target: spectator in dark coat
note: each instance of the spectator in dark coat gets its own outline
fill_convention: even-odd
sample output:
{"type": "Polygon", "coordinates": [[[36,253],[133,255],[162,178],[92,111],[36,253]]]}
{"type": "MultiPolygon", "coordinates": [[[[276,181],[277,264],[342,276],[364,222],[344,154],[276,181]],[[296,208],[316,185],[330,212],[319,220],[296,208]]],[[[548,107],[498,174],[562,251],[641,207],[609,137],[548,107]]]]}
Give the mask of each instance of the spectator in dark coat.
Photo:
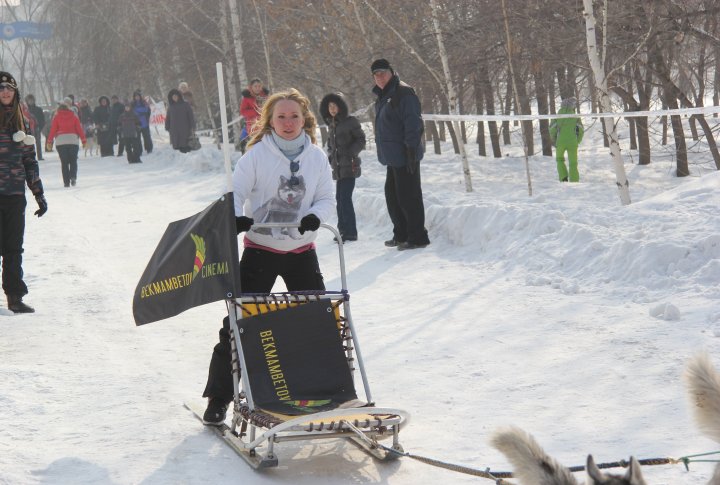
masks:
{"type": "Polygon", "coordinates": [[[92,111],[87,100],[83,98],[78,103],[78,116],[80,120],[81,124],[86,131],[86,137],[89,133],[89,130],[93,129],[94,122],[93,120],[92,111]]]}
{"type": "MultiPolygon", "coordinates": [[[[141,128],[140,130],[142,137],[145,150],[149,155],[153,149],[153,144],[150,129],[149,122],[151,115],[151,109],[147,102],[143,98],[141,93],[139,90],[134,92],[133,96],[132,107],[141,123],[141,128]]],[[[141,145],[139,155],[143,154],[141,145]]]]}
{"type": "Polygon", "coordinates": [[[184,100],[183,96],[178,89],[170,89],[168,96],[168,105],[165,123],[165,129],[170,133],[170,140],[173,148],[183,153],[191,152],[190,141],[195,129],[195,120],[192,108],[188,102],[184,100]]]}
{"type": "Polygon", "coordinates": [[[179,92],[180,92],[182,97],[190,106],[194,111],[196,108],[194,101],[193,94],[189,87],[187,82],[180,82],[178,88],[179,92]]]}
{"type": "Polygon", "coordinates": [[[101,96],[98,101],[99,105],[93,110],[93,119],[95,123],[97,142],[100,147],[100,153],[101,157],[109,156],[113,156],[113,139],[110,122],[111,118],[110,101],[106,96],[101,96]]]}
{"type": "Polygon", "coordinates": [[[0,256],[2,260],[2,288],[7,297],[8,308],[15,313],[31,313],[35,310],[21,300],[29,291],[23,279],[22,260],[25,226],[25,212],[26,208],[25,185],[29,188],[34,196],[39,208],[35,213],[40,218],[48,209],[39,172],[39,166],[35,156],[35,141],[32,136],[28,135],[29,127],[21,112],[20,105],[21,100],[16,79],[9,73],[0,71],[0,256]]]}
{"type": "Polygon", "coordinates": [[[113,145],[118,144],[118,156],[123,156],[123,144],[119,135],[118,128],[118,121],[124,110],[124,105],[119,99],[117,95],[111,96],[110,115],[110,128],[112,141],[113,145]]]}
{"type": "Polygon", "coordinates": [[[328,156],[332,168],[333,178],[336,182],[336,205],[338,220],[338,229],[342,237],[343,242],[357,240],[358,234],[352,196],[355,185],[355,179],[361,175],[361,161],[359,154],[365,147],[366,138],[359,121],[354,116],[350,116],[347,104],[340,94],[330,93],[323,98],[320,105],[320,114],[329,128],[328,145],[328,156]]]}
{"type": "Polygon", "coordinates": [[[36,150],[37,160],[44,160],[42,156],[42,131],[46,123],[45,115],[42,108],[36,105],[36,100],[34,94],[28,94],[25,98],[29,111],[36,121],[36,129],[33,133],[36,140],[36,150]]]}
{"type": "Polygon", "coordinates": [[[127,159],[128,163],[142,163],[140,156],[142,152],[140,139],[141,121],[133,109],[132,105],[129,103],[124,106],[124,111],[119,118],[118,122],[121,141],[124,145],[127,152],[127,159]]]}
{"type": "Polygon", "coordinates": [[[375,84],[373,92],[377,97],[375,104],[375,138],[379,163],[387,167],[385,190],[386,203],[393,226],[393,237],[384,244],[389,247],[396,247],[400,250],[423,248],[430,244],[427,231],[424,225],[425,218],[419,165],[424,153],[424,145],[422,139],[424,127],[421,115],[421,104],[412,87],[402,82],[386,59],[378,59],[371,64],[371,71],[375,84]]]}

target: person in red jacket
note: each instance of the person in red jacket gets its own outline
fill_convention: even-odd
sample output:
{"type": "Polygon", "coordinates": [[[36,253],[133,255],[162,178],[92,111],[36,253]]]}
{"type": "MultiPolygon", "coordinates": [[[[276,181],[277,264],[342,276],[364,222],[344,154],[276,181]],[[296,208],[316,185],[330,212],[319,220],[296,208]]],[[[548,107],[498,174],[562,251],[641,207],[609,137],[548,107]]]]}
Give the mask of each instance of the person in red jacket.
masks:
{"type": "Polygon", "coordinates": [[[75,186],[77,178],[77,163],[80,140],[84,148],[86,144],[86,136],[79,119],[64,100],[59,105],[55,115],[52,120],[49,134],[47,140],[46,151],[50,151],[54,141],[60,158],[63,181],[65,187],[75,186]]]}
{"type": "Polygon", "coordinates": [[[260,79],[256,78],[251,80],[248,88],[242,91],[242,100],[240,104],[240,115],[244,118],[245,126],[242,130],[241,135],[241,149],[244,153],[247,142],[254,134],[255,125],[259,117],[262,106],[270,93],[263,85],[260,79]]]}

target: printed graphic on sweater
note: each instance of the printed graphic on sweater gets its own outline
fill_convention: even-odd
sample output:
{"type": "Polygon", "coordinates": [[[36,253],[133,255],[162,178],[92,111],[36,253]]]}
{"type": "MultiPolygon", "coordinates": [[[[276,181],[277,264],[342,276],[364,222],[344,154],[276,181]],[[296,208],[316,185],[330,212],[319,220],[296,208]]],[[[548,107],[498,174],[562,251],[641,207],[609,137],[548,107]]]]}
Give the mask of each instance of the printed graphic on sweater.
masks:
{"type": "MultiPolygon", "coordinates": [[[[254,212],[253,217],[255,220],[263,223],[293,223],[297,222],[301,205],[306,192],[306,187],[303,176],[299,176],[294,179],[281,176],[279,186],[275,196],[254,212]],[[292,181],[298,181],[295,185],[292,181]]],[[[260,234],[272,235],[273,239],[286,239],[289,237],[293,239],[299,239],[302,237],[297,228],[271,228],[273,229],[261,228],[254,231],[260,234]]]]}

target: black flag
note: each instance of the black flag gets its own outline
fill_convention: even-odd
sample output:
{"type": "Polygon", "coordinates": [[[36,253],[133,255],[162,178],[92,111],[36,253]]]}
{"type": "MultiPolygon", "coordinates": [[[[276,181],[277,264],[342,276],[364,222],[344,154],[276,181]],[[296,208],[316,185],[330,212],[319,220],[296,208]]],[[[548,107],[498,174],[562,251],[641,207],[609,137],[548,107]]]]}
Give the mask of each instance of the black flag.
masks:
{"type": "Polygon", "coordinates": [[[148,264],[135,290],[133,301],[133,312],[136,326],[175,316],[188,309],[208,303],[235,297],[239,288],[238,252],[233,197],[233,193],[227,193],[203,211],[189,218],[173,222],[167,228],[148,264]]]}

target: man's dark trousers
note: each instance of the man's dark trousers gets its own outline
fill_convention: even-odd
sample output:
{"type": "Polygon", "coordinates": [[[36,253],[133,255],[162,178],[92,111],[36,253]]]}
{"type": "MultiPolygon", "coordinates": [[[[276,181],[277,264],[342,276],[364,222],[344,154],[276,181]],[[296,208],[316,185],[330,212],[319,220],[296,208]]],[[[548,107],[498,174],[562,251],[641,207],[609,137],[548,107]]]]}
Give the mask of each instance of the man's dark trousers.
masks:
{"type": "Polygon", "coordinates": [[[393,226],[393,238],[399,242],[408,242],[414,244],[425,245],[430,243],[427,232],[424,225],[425,215],[419,168],[413,174],[409,173],[406,166],[398,167],[388,166],[385,187],[385,193],[386,203],[393,226]]]}

